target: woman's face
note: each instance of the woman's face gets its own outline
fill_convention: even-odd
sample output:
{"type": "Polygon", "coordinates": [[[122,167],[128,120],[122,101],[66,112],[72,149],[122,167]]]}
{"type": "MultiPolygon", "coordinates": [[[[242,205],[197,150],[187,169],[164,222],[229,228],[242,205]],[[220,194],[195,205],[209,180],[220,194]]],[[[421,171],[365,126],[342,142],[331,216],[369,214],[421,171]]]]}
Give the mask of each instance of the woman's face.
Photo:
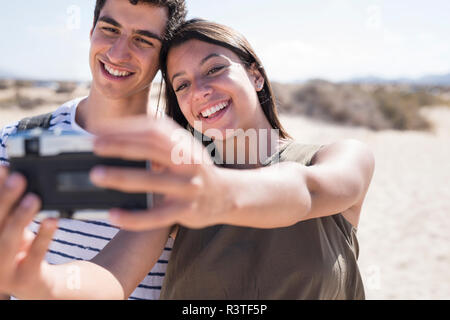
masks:
{"type": "Polygon", "coordinates": [[[256,94],[263,88],[264,80],[257,68],[247,68],[236,54],[227,48],[198,40],[190,40],[168,51],[167,73],[182,112],[190,125],[205,134],[211,136],[215,139],[223,140],[235,135],[233,131],[239,129],[247,130],[258,126],[258,121],[264,121],[265,117],[256,94]],[[208,134],[208,128],[210,133],[214,131],[213,135],[208,134]]]}

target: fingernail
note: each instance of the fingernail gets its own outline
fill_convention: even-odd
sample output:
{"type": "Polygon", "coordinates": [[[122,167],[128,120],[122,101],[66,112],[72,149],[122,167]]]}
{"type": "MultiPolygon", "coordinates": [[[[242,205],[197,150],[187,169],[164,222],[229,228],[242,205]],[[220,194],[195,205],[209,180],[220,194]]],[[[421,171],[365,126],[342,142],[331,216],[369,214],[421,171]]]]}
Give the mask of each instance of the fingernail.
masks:
{"type": "Polygon", "coordinates": [[[111,222],[115,223],[119,223],[120,221],[120,212],[117,210],[113,209],[109,211],[109,217],[111,221],[111,222]]]}
{"type": "Polygon", "coordinates": [[[100,182],[103,181],[106,175],[106,171],[104,167],[100,166],[98,166],[94,168],[93,169],[91,172],[91,179],[94,181],[100,182]]]}
{"type": "Polygon", "coordinates": [[[0,165],[0,178],[6,178],[7,172],[7,170],[4,166],[0,165]]]}
{"type": "Polygon", "coordinates": [[[49,218],[42,222],[42,226],[47,229],[52,229],[56,227],[57,227],[58,221],[57,219],[49,218]]]}
{"type": "Polygon", "coordinates": [[[5,185],[7,189],[12,189],[16,188],[19,184],[20,182],[20,178],[18,174],[14,174],[13,172],[8,178],[5,185]]]}
{"type": "Polygon", "coordinates": [[[31,194],[27,194],[23,199],[21,202],[21,206],[24,208],[30,208],[35,205],[37,200],[35,196],[31,194]]]}

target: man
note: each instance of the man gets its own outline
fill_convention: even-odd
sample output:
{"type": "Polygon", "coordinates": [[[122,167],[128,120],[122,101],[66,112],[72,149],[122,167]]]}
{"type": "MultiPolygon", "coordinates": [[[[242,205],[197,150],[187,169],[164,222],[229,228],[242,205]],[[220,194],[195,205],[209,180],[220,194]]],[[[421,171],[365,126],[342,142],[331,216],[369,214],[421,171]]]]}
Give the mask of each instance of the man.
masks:
{"type": "MultiPolygon", "coordinates": [[[[159,54],[163,39],[169,35],[177,25],[186,18],[185,0],[97,0],[94,15],[94,23],[91,32],[91,43],[89,59],[92,76],[92,83],[89,95],[66,103],[53,112],[49,129],[73,130],[87,134],[96,134],[101,126],[113,119],[142,114],[147,112],[151,84],[159,68],[159,54]]],[[[100,221],[85,221],[61,220],[46,258],[50,264],[59,264],[75,260],[90,260],[117,234],[118,229],[100,221]]],[[[0,178],[0,216],[5,217],[24,201],[31,206],[36,206],[39,200],[33,195],[22,196],[26,181],[19,175],[14,174],[0,178]]],[[[170,240],[154,268],[130,296],[131,299],[158,299],[172,244],[170,240]]],[[[17,131],[17,123],[5,127],[0,137],[0,165],[8,165],[6,146],[8,137],[17,131]]],[[[39,229],[39,223],[35,221],[29,226],[34,233],[39,229]]],[[[5,170],[1,168],[0,175],[6,175],[5,170]]],[[[76,287],[76,281],[72,284],[76,287]]]]}

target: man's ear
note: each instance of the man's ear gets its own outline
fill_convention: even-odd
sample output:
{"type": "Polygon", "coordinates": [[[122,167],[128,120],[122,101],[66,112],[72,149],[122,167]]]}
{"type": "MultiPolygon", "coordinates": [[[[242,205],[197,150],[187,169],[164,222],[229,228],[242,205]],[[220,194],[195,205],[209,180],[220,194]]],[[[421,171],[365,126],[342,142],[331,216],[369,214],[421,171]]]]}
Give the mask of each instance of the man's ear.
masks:
{"type": "Polygon", "coordinates": [[[264,87],[265,82],[264,78],[261,73],[255,62],[253,63],[252,63],[249,69],[249,72],[251,76],[253,83],[257,92],[260,92],[264,87]]]}

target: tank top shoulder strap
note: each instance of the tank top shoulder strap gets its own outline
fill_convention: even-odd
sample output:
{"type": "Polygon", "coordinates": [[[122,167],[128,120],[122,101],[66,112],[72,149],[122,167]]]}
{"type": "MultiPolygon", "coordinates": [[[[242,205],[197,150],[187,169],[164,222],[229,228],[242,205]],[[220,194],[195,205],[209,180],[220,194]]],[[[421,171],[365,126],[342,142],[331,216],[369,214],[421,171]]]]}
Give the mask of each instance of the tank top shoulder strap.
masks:
{"type": "Polygon", "coordinates": [[[300,163],[306,166],[309,166],[314,156],[320,149],[323,145],[311,144],[306,144],[298,142],[293,140],[289,142],[282,146],[278,152],[273,155],[266,161],[266,165],[271,165],[280,162],[291,161],[300,163]]]}

